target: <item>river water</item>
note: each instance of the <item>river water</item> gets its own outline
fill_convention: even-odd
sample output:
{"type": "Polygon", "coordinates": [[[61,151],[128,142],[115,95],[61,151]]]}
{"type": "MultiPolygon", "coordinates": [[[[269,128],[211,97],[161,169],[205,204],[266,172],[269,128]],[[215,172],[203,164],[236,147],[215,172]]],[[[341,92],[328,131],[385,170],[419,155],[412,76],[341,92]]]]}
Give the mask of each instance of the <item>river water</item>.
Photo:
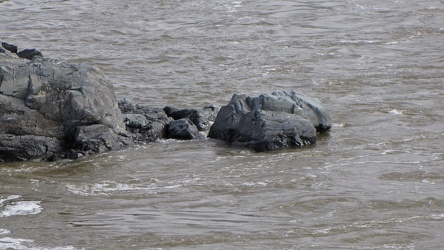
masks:
{"type": "Polygon", "coordinates": [[[440,249],[444,243],[444,27],[444,1],[440,0],[299,0],[32,0],[0,0],[0,40],[16,44],[21,48],[38,48],[47,57],[62,58],[75,63],[86,63],[101,68],[113,83],[118,97],[157,107],[171,105],[181,108],[203,107],[209,104],[225,105],[234,93],[257,95],[275,90],[296,90],[320,99],[331,112],[334,122],[331,133],[320,135],[315,146],[262,153],[227,146],[223,143],[208,139],[188,141],[166,140],[77,160],[52,163],[24,162],[0,165],[0,249],[332,249],[440,249]]]}

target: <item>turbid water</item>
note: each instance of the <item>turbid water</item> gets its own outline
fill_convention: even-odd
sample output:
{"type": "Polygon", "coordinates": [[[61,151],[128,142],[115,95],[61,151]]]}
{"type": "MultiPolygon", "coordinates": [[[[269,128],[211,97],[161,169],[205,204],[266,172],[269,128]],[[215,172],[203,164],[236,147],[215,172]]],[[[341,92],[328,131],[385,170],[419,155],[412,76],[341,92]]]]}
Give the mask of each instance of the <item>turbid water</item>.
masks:
{"type": "Polygon", "coordinates": [[[297,90],[320,99],[333,115],[334,125],[330,133],[319,137],[315,146],[259,154],[242,148],[233,148],[215,140],[163,141],[77,160],[52,163],[26,162],[0,165],[0,249],[419,249],[440,249],[444,244],[444,30],[444,2],[440,0],[340,0],[269,1],[265,0],[75,0],[0,0],[0,40],[17,44],[21,48],[38,48],[47,57],[62,58],[71,62],[91,64],[102,69],[114,84],[118,97],[158,107],[172,105],[181,108],[202,107],[209,104],[225,105],[234,93],[253,95],[279,90],[297,90]]]}

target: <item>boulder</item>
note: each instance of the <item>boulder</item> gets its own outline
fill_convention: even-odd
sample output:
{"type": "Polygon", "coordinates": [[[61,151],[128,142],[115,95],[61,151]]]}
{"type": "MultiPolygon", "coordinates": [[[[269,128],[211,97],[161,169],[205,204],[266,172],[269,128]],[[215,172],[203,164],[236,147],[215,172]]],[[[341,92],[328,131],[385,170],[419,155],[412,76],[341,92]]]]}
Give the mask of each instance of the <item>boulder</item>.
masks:
{"type": "Polygon", "coordinates": [[[55,158],[66,158],[68,150],[77,150],[82,154],[96,153],[111,149],[118,149],[128,144],[130,140],[125,136],[125,126],[122,115],[118,107],[112,84],[106,79],[101,71],[93,67],[80,64],[72,64],[65,61],[39,57],[35,57],[31,60],[19,59],[7,50],[0,54],[0,161],[27,160],[37,158],[54,158],[53,155],[58,155],[55,158]]]}
{"type": "Polygon", "coordinates": [[[182,119],[175,120],[170,123],[168,127],[168,138],[183,140],[198,139],[204,138],[204,135],[200,133],[198,129],[193,122],[191,122],[189,118],[180,118],[182,119]]]}
{"type": "Polygon", "coordinates": [[[35,49],[26,49],[16,53],[19,56],[17,57],[24,58],[30,60],[37,56],[43,57],[42,53],[39,51],[35,49]]]}
{"type": "Polygon", "coordinates": [[[276,91],[271,94],[263,94],[258,97],[252,97],[244,95],[235,94],[227,105],[222,107],[218,113],[216,119],[209,132],[209,137],[223,140],[233,145],[248,147],[252,148],[257,151],[266,151],[294,146],[302,146],[316,143],[316,133],[330,130],[331,126],[331,117],[329,113],[318,100],[294,91],[289,92],[285,91],[276,91]]]}
{"type": "Polygon", "coordinates": [[[12,53],[17,53],[18,49],[19,48],[15,45],[4,42],[2,42],[1,44],[1,48],[2,47],[7,50],[11,52],[12,53]]]}

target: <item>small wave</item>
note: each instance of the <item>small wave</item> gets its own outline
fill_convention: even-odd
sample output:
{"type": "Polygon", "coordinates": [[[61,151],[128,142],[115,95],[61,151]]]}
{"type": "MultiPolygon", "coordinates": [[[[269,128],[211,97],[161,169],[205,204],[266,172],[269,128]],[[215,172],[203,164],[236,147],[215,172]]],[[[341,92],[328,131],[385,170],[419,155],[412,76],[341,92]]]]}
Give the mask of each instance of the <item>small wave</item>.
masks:
{"type": "Polygon", "coordinates": [[[4,207],[3,211],[0,212],[0,217],[7,217],[17,215],[28,215],[41,213],[42,209],[40,205],[41,201],[13,201],[20,198],[23,196],[17,195],[11,195],[4,199],[0,199],[0,208],[4,207]]]}
{"type": "Polygon", "coordinates": [[[333,123],[332,126],[335,127],[344,127],[347,125],[344,123],[333,123]]]}
{"type": "Polygon", "coordinates": [[[0,235],[8,234],[11,232],[7,229],[0,228],[0,235]]]}
{"type": "Polygon", "coordinates": [[[142,186],[134,184],[117,183],[112,181],[104,181],[104,182],[79,186],[74,184],[68,184],[65,186],[69,192],[74,194],[83,196],[98,195],[109,195],[115,192],[129,191],[142,190],[151,190],[152,188],[148,186],[142,185],[142,186]]]}
{"type": "Polygon", "coordinates": [[[3,249],[31,249],[30,247],[26,247],[24,244],[33,242],[32,240],[22,239],[7,237],[3,237],[5,238],[0,238],[0,248],[3,249]]]}
{"type": "Polygon", "coordinates": [[[403,113],[403,111],[401,110],[400,110],[395,109],[391,110],[387,113],[394,115],[402,115],[403,113]]]}
{"type": "Polygon", "coordinates": [[[5,203],[7,201],[17,199],[22,197],[19,195],[11,195],[9,196],[5,199],[0,199],[0,207],[3,207],[3,203],[5,203]]]}
{"type": "Polygon", "coordinates": [[[2,238],[0,238],[0,249],[10,249],[31,250],[75,250],[77,249],[72,246],[58,247],[51,248],[47,247],[39,247],[32,244],[34,240],[16,238],[6,237],[2,238]]]}
{"type": "Polygon", "coordinates": [[[267,186],[267,183],[263,182],[246,182],[242,184],[242,186],[251,187],[260,187],[267,186]]]}
{"type": "Polygon", "coordinates": [[[5,207],[5,209],[1,212],[0,213],[0,217],[6,217],[18,215],[31,215],[40,213],[42,211],[42,207],[40,205],[41,201],[16,201],[18,202],[13,202],[5,207]]]}

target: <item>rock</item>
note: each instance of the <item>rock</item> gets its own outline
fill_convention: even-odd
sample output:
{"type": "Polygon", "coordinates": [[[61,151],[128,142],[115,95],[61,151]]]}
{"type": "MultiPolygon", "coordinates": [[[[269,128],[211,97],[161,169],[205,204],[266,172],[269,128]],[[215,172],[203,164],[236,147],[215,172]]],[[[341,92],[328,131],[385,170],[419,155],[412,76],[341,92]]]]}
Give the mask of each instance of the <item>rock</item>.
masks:
{"type": "Polygon", "coordinates": [[[35,49],[26,49],[17,53],[18,57],[23,58],[30,60],[37,56],[43,57],[42,53],[39,51],[35,49]]]}
{"type": "Polygon", "coordinates": [[[8,50],[3,47],[0,46],[0,60],[11,59],[15,59],[19,57],[14,53],[12,53],[12,52],[8,50]]]}
{"type": "Polygon", "coordinates": [[[25,49],[19,52],[18,51],[18,47],[15,45],[4,42],[1,42],[0,53],[5,53],[5,50],[17,55],[20,58],[31,60],[35,57],[38,56],[43,57],[42,53],[38,50],[34,49],[25,49]]]}
{"type": "Polygon", "coordinates": [[[61,140],[56,138],[52,137],[33,135],[21,135],[5,134],[1,133],[0,136],[0,162],[23,161],[43,156],[49,156],[54,155],[62,151],[62,145],[61,140]]]}
{"type": "Polygon", "coordinates": [[[65,61],[36,57],[32,61],[0,56],[0,161],[26,160],[43,157],[48,158],[65,158],[70,150],[78,150],[82,154],[96,153],[111,149],[118,149],[128,144],[128,139],[124,136],[125,128],[122,115],[118,107],[113,88],[110,82],[106,79],[101,71],[89,66],[78,64],[72,64],[65,61]],[[59,157],[50,157],[57,154],[59,157]]]}
{"type": "Polygon", "coordinates": [[[196,126],[199,131],[207,131],[211,125],[214,121],[219,110],[219,108],[213,105],[212,105],[199,109],[177,109],[171,106],[167,106],[163,109],[167,115],[175,120],[178,120],[183,118],[187,118],[196,126]]]}
{"type": "Polygon", "coordinates": [[[18,49],[16,45],[14,45],[4,42],[2,42],[1,44],[1,48],[2,47],[7,50],[11,52],[12,53],[17,53],[18,49]]]}
{"type": "MultiPolygon", "coordinates": [[[[124,140],[110,128],[102,124],[95,124],[87,126],[81,126],[77,127],[74,138],[75,144],[75,148],[79,149],[86,154],[100,153],[112,150],[120,149],[124,140]]],[[[128,142],[124,144],[129,144],[128,142]]]]}
{"type": "Polygon", "coordinates": [[[131,135],[136,143],[139,142],[151,142],[161,138],[166,138],[168,124],[173,120],[168,117],[162,109],[139,105],[132,103],[129,99],[124,99],[120,100],[118,104],[121,111],[124,115],[124,121],[126,125],[126,130],[131,133],[131,135]]]}
{"type": "Polygon", "coordinates": [[[189,118],[180,118],[182,119],[175,120],[170,123],[168,127],[168,138],[183,140],[198,139],[204,138],[204,136],[200,133],[198,129],[193,122],[191,122],[189,118]]]}
{"type": "Polygon", "coordinates": [[[209,137],[223,140],[233,145],[250,147],[257,151],[265,151],[294,146],[302,146],[316,143],[316,131],[324,132],[330,130],[331,126],[331,118],[330,114],[317,99],[311,98],[296,92],[276,91],[271,94],[263,94],[258,97],[249,97],[235,94],[227,105],[221,108],[209,132],[209,137]]]}

